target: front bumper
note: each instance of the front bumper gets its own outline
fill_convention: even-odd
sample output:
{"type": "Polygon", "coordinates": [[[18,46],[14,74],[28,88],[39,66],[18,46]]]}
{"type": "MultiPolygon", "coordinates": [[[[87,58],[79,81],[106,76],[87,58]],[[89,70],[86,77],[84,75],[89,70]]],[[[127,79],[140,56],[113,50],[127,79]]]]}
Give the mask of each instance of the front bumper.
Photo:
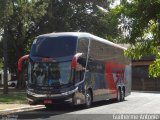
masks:
{"type": "Polygon", "coordinates": [[[44,104],[44,100],[52,100],[54,104],[62,103],[63,102],[67,102],[75,104],[74,103],[74,93],[77,92],[78,88],[77,86],[75,89],[65,92],[57,94],[39,94],[32,92],[28,90],[27,91],[27,98],[29,102],[29,104],[44,104]]]}

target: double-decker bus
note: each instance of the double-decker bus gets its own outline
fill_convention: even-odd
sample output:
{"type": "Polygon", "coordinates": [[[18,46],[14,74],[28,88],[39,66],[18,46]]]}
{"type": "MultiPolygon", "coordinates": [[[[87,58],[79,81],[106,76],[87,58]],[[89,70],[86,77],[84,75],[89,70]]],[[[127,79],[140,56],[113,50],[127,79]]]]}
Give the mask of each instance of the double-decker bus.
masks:
{"type": "Polygon", "coordinates": [[[124,56],[124,51],[127,49],[116,44],[104,39],[85,32],[62,32],[60,33],[51,33],[38,36],[34,41],[31,48],[29,56],[28,74],[27,91],[27,98],[30,104],[44,104],[47,108],[51,108],[55,104],[63,103],[64,102],[68,102],[74,105],[83,104],[87,107],[91,106],[93,102],[102,100],[111,99],[115,99],[118,101],[123,101],[127,95],[129,95],[131,91],[131,60],[124,56]]]}

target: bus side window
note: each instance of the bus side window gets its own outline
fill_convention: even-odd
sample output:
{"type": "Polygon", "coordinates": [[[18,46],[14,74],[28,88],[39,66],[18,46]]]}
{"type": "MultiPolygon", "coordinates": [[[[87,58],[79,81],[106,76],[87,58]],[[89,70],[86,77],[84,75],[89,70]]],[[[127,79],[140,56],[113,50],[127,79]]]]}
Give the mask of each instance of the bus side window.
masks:
{"type": "Polygon", "coordinates": [[[103,61],[104,59],[104,55],[105,49],[104,44],[98,41],[94,40],[91,41],[90,52],[90,57],[88,57],[92,60],[94,60],[103,61]]]}
{"type": "Polygon", "coordinates": [[[91,39],[90,52],[89,57],[89,61],[88,68],[91,72],[104,73],[104,68],[105,64],[104,66],[106,56],[108,56],[108,54],[106,54],[106,45],[105,47],[104,43],[102,43],[93,39],[92,41],[91,39]]]}
{"type": "MultiPolygon", "coordinates": [[[[86,65],[86,63],[88,53],[88,49],[89,45],[88,47],[89,43],[89,39],[85,38],[80,38],[78,42],[77,54],[78,53],[83,53],[83,55],[78,58],[78,62],[84,69],[86,65]]],[[[83,69],[82,68],[82,70],[83,70],[83,69]]]]}
{"type": "Polygon", "coordinates": [[[86,64],[88,52],[89,43],[89,39],[87,38],[81,38],[78,40],[78,44],[77,53],[83,53],[83,55],[78,58],[79,68],[82,68],[80,69],[75,72],[75,76],[76,82],[82,81],[84,77],[84,75],[86,64]]]}
{"type": "Polygon", "coordinates": [[[77,53],[83,53],[85,55],[83,56],[86,60],[88,52],[89,39],[85,38],[81,38],[80,40],[79,38],[78,44],[77,53]]]}

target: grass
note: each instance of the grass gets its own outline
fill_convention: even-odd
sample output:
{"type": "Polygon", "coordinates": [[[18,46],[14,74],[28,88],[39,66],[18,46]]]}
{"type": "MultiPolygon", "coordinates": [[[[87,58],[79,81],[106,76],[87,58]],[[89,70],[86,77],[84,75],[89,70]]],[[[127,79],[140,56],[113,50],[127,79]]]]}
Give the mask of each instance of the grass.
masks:
{"type": "Polygon", "coordinates": [[[26,93],[24,92],[25,93],[19,92],[12,92],[14,93],[5,94],[7,95],[3,94],[0,94],[0,104],[26,104],[27,102],[26,97],[26,93]]]}

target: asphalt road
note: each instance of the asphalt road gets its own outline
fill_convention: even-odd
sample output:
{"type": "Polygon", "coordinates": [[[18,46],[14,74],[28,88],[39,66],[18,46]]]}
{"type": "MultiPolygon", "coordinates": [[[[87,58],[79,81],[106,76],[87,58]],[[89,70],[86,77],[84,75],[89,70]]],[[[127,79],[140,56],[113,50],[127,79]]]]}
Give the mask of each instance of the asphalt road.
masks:
{"type": "MultiPolygon", "coordinates": [[[[137,116],[137,114],[141,115],[145,115],[158,114],[152,118],[160,120],[160,93],[150,93],[136,92],[132,92],[130,96],[126,97],[126,100],[122,102],[117,103],[110,101],[106,101],[98,102],[94,103],[93,107],[89,109],[83,109],[85,108],[81,105],[72,107],[68,105],[54,106],[56,107],[52,110],[41,109],[33,111],[17,113],[11,115],[10,117],[15,117],[19,119],[34,119],[39,120],[37,119],[57,120],[107,120],[118,119],[118,115],[122,115],[131,114],[135,116],[129,116],[130,119],[134,119],[139,120],[141,116],[137,116]]],[[[122,119],[124,119],[124,116],[121,116],[122,119]]]]}

